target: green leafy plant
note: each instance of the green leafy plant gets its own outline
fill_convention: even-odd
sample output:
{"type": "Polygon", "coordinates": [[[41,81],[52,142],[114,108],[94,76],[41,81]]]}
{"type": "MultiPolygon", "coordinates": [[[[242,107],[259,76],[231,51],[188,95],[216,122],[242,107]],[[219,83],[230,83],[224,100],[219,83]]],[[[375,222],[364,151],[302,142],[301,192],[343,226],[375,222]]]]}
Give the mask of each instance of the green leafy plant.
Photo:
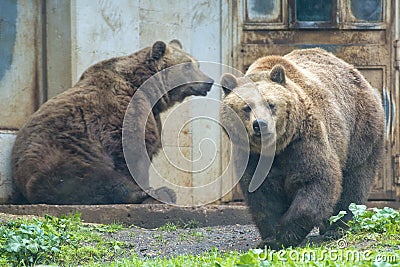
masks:
{"type": "Polygon", "coordinates": [[[237,261],[236,262],[236,266],[244,267],[249,266],[259,266],[261,267],[272,266],[270,262],[266,259],[265,251],[261,249],[252,249],[247,252],[241,255],[237,261]]]}
{"type": "Polygon", "coordinates": [[[340,211],[337,215],[331,216],[329,220],[330,220],[330,224],[334,223],[338,221],[346,215],[348,213],[345,211],[340,211]]]}
{"type": "Polygon", "coordinates": [[[17,219],[11,220],[7,223],[0,226],[0,266],[31,266],[39,264],[55,264],[65,266],[71,266],[98,261],[103,261],[110,260],[121,255],[124,243],[112,240],[108,240],[100,235],[102,233],[107,234],[122,230],[123,226],[118,224],[104,225],[93,225],[83,224],[80,218],[80,214],[76,213],[68,216],[55,217],[46,215],[44,218],[22,219],[17,219]]]}
{"type": "MultiPolygon", "coordinates": [[[[390,208],[376,209],[369,209],[365,206],[352,204],[349,208],[353,215],[353,220],[347,223],[351,228],[341,240],[340,247],[337,240],[330,241],[319,245],[308,245],[304,247],[288,248],[277,251],[271,250],[252,249],[240,252],[236,251],[219,251],[215,248],[199,255],[188,255],[169,256],[162,253],[151,258],[141,258],[135,251],[135,244],[117,241],[113,237],[113,233],[123,230],[123,234],[129,235],[129,230],[118,224],[106,225],[86,224],[81,221],[79,214],[64,216],[60,218],[48,216],[44,218],[24,219],[14,219],[0,225],[0,266],[31,266],[36,265],[77,266],[209,266],[217,267],[262,266],[400,266],[400,219],[399,212],[390,208]]],[[[159,242],[160,248],[165,248],[168,242],[168,236],[173,235],[177,228],[180,228],[179,224],[170,223],[165,225],[162,231],[154,230],[153,238],[159,242]],[[173,233],[167,233],[163,231],[171,231],[173,233]]],[[[182,234],[182,239],[200,241],[208,237],[208,233],[197,229],[186,231],[176,231],[182,234]]],[[[340,220],[347,213],[341,212],[331,218],[331,223],[340,220]]],[[[133,233],[140,235],[140,230],[133,233]]]]}
{"type": "Polygon", "coordinates": [[[353,214],[353,220],[349,222],[350,229],[355,233],[363,231],[366,232],[382,233],[391,234],[400,234],[400,212],[386,206],[382,209],[375,208],[369,209],[364,205],[357,205],[353,203],[349,205],[349,209],[353,214]]]}
{"type": "Polygon", "coordinates": [[[60,251],[63,244],[71,243],[70,235],[67,233],[75,228],[76,217],[73,216],[69,218],[59,218],[48,216],[47,215],[43,221],[36,218],[29,221],[23,219],[13,220],[2,226],[0,226],[0,254],[11,263],[14,265],[32,265],[38,262],[51,262],[60,251]]]}
{"type": "MultiPolygon", "coordinates": [[[[376,208],[367,209],[366,205],[357,205],[354,203],[349,204],[349,209],[353,215],[353,219],[347,223],[353,233],[366,232],[394,234],[400,233],[400,212],[386,206],[382,209],[376,208]]],[[[330,217],[330,222],[331,224],[339,220],[344,217],[348,213],[345,211],[340,211],[338,214],[330,217]]]]}

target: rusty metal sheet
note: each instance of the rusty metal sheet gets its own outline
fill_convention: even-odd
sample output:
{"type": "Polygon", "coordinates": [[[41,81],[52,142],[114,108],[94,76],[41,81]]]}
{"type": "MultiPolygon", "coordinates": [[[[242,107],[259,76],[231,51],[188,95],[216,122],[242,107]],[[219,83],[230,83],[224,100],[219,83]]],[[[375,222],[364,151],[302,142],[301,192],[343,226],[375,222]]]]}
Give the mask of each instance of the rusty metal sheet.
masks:
{"type": "Polygon", "coordinates": [[[0,61],[0,129],[16,129],[22,126],[33,111],[37,109],[39,104],[42,99],[41,91],[42,79],[42,64],[41,47],[42,43],[41,28],[41,16],[38,16],[41,12],[42,7],[40,1],[2,1],[0,9],[1,22],[0,27],[0,45],[6,57],[0,61]]]}
{"type": "Polygon", "coordinates": [[[358,31],[354,30],[342,31],[333,30],[315,31],[258,31],[243,31],[243,43],[248,44],[258,44],[263,45],[282,44],[286,45],[288,44],[309,45],[311,44],[316,45],[320,44],[341,45],[366,45],[373,44],[377,45],[380,44],[382,45],[387,44],[385,31],[358,31]]]}
{"type": "MultiPolygon", "coordinates": [[[[303,10],[308,9],[306,5],[296,6],[296,2],[303,4],[308,1],[271,1],[288,9],[279,11],[287,16],[287,20],[280,25],[275,21],[269,22],[268,18],[264,20],[257,19],[257,25],[252,25],[250,20],[242,14],[246,14],[248,6],[244,5],[249,0],[242,0],[238,2],[232,1],[232,9],[237,11],[238,22],[233,24],[233,32],[237,34],[238,38],[233,40],[233,57],[236,68],[244,72],[258,57],[269,55],[284,55],[295,49],[301,49],[315,47],[320,47],[332,53],[358,68],[372,85],[379,90],[382,96],[386,97],[385,109],[387,117],[387,129],[385,162],[384,167],[377,177],[375,186],[370,195],[370,199],[393,200],[395,196],[393,178],[394,156],[399,153],[397,143],[399,138],[398,133],[399,124],[394,121],[395,103],[398,103],[398,93],[396,89],[394,69],[396,52],[393,47],[394,35],[399,34],[396,26],[399,19],[392,11],[391,7],[398,7],[399,0],[378,0],[367,2],[360,0],[338,1],[332,1],[332,18],[325,20],[326,24],[313,21],[307,17],[297,17],[297,8],[303,10]]],[[[316,14],[303,13],[307,16],[318,17],[322,15],[310,10],[316,14]]]]}
{"type": "Polygon", "coordinates": [[[346,46],[326,44],[326,45],[311,44],[307,45],[301,45],[290,43],[286,45],[268,45],[246,44],[242,44],[240,51],[240,57],[243,61],[243,66],[247,67],[259,57],[269,55],[285,55],[295,49],[301,49],[315,47],[320,47],[325,49],[328,51],[333,53],[344,60],[354,65],[361,66],[377,66],[386,65],[390,52],[387,46],[372,45],[366,46],[351,45],[346,46]]]}

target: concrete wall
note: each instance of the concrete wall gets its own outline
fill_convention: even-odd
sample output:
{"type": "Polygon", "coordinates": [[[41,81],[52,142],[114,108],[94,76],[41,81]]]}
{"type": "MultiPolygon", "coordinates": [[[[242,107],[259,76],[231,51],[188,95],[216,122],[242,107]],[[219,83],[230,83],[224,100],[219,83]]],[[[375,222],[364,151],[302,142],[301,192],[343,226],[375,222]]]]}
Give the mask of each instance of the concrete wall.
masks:
{"type": "Polygon", "coordinates": [[[13,144],[15,140],[15,132],[11,132],[2,131],[0,134],[0,192],[0,203],[5,203],[11,199],[13,190],[13,186],[11,178],[11,153],[13,144]]]}
{"type": "Polygon", "coordinates": [[[6,202],[12,194],[11,167],[11,152],[16,130],[23,125],[28,117],[39,105],[43,96],[43,86],[42,82],[43,72],[42,51],[39,49],[43,46],[42,39],[42,18],[36,14],[40,14],[43,7],[39,1],[27,1],[5,0],[0,2],[0,45],[1,49],[0,58],[0,203],[6,202]]]}
{"type": "MultiPolygon", "coordinates": [[[[0,34],[0,46],[7,48],[8,56],[0,66],[0,107],[2,111],[0,118],[0,129],[19,129],[29,116],[41,103],[68,88],[77,81],[84,70],[91,65],[101,60],[134,52],[159,40],[169,41],[176,38],[181,41],[185,49],[201,61],[221,62],[221,6],[225,5],[220,0],[180,1],[158,0],[73,0],[69,1],[57,0],[37,1],[21,1],[5,0],[0,3],[0,15],[10,8],[8,23],[10,33],[6,36],[0,34]],[[36,14],[46,14],[41,17],[36,14]]],[[[183,153],[189,159],[199,157],[197,146],[206,137],[215,140],[215,146],[204,149],[211,149],[208,154],[217,156],[205,175],[182,172],[171,166],[162,153],[155,161],[155,168],[160,171],[173,182],[184,185],[195,185],[201,183],[206,183],[220,172],[220,131],[219,126],[206,121],[186,125],[187,131],[182,131],[181,143],[176,144],[166,135],[166,147],[173,153],[183,153]]],[[[0,175],[0,202],[4,202],[9,194],[11,177],[9,162],[13,137],[4,132],[0,134],[0,175]]],[[[188,105],[179,110],[171,109],[175,121],[186,122],[196,108],[188,105]]],[[[220,91],[215,87],[207,97],[219,99],[220,91]]],[[[189,204],[194,200],[190,197],[177,200],[182,204],[189,204]]],[[[214,108],[210,114],[218,119],[218,109],[214,108]]],[[[183,125],[177,124],[178,130],[183,125]]],[[[186,166],[190,171],[193,166],[186,166]]]]}

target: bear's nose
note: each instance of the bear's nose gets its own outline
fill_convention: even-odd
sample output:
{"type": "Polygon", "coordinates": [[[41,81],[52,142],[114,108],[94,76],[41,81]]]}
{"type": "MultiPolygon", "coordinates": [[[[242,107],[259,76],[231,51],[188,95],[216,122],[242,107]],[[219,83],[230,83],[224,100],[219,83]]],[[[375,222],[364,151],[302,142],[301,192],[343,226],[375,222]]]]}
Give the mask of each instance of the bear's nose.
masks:
{"type": "Polygon", "coordinates": [[[262,131],[263,132],[265,133],[268,129],[268,125],[267,121],[266,121],[262,119],[258,119],[253,122],[253,128],[255,135],[261,135],[262,131]]]}
{"type": "Polygon", "coordinates": [[[213,84],[214,82],[214,80],[212,78],[208,78],[206,82],[206,83],[213,84]]]}

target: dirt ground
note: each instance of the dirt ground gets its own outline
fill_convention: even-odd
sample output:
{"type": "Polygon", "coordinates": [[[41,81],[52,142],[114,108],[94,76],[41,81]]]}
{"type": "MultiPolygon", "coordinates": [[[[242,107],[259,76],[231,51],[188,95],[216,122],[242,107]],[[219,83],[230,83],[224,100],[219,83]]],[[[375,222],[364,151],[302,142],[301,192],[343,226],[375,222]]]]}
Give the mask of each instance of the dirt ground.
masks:
{"type": "MultiPolygon", "coordinates": [[[[256,247],[260,240],[260,235],[255,225],[229,225],[215,226],[182,228],[162,230],[158,229],[148,229],[132,226],[113,233],[101,233],[107,239],[123,242],[122,249],[125,250],[124,256],[128,256],[133,252],[142,258],[165,257],[170,257],[178,255],[187,254],[197,255],[209,251],[214,247],[221,251],[244,251],[256,247]]],[[[0,213],[0,224],[12,219],[18,217],[33,218],[36,216],[28,215],[13,215],[4,213],[0,213]]]]}
{"type": "Polygon", "coordinates": [[[152,230],[134,227],[113,233],[105,234],[110,238],[117,241],[121,241],[128,245],[127,249],[134,251],[140,257],[145,257],[149,258],[156,257],[168,257],[185,254],[197,255],[209,251],[214,247],[221,251],[232,251],[230,250],[244,251],[251,248],[255,248],[260,241],[260,235],[255,225],[226,225],[222,226],[203,227],[187,229],[163,230],[152,230]]]}
{"type": "MultiPolygon", "coordinates": [[[[255,225],[251,224],[243,225],[239,224],[231,225],[207,226],[203,227],[199,226],[186,228],[174,227],[170,227],[166,229],[147,229],[134,226],[128,227],[113,233],[100,233],[107,239],[123,242],[120,248],[124,250],[122,257],[129,257],[132,253],[136,254],[141,258],[170,257],[187,254],[196,255],[209,251],[215,248],[222,252],[231,251],[246,251],[257,246],[261,240],[259,232],[255,225]]],[[[0,223],[3,223],[12,218],[22,217],[31,218],[36,217],[29,215],[13,215],[0,213],[0,223]]],[[[316,228],[310,234],[312,237],[318,235],[316,228]]]]}
{"type": "MultiPolygon", "coordinates": [[[[187,229],[164,230],[156,229],[152,230],[134,227],[113,233],[105,234],[109,238],[129,244],[125,249],[134,251],[138,256],[143,258],[164,257],[170,257],[185,254],[197,255],[212,250],[214,246],[219,251],[223,252],[232,251],[245,251],[257,247],[261,240],[261,236],[256,226],[251,224],[247,225],[232,225],[212,226],[187,229]]],[[[318,232],[318,228],[314,228],[310,233],[306,239],[301,245],[305,245],[309,241],[317,243],[321,241],[318,232]]]]}

